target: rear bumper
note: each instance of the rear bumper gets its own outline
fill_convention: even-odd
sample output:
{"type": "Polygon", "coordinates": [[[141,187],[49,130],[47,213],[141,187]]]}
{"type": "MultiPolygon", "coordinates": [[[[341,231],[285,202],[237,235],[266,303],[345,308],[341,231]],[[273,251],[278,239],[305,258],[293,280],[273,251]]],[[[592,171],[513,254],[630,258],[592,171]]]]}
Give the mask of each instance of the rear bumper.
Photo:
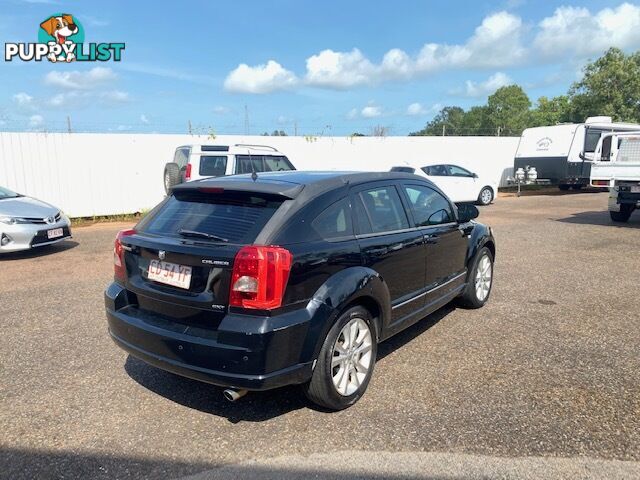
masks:
{"type": "Polygon", "coordinates": [[[220,386],[252,390],[265,390],[292,384],[300,384],[310,379],[312,372],[312,362],[309,351],[304,348],[311,316],[309,309],[302,309],[275,317],[258,317],[228,314],[216,330],[181,325],[156,314],[146,313],[129,304],[126,290],[115,282],[105,291],[105,299],[109,333],[116,344],[132,355],[155,367],[186,377],[220,386]]]}

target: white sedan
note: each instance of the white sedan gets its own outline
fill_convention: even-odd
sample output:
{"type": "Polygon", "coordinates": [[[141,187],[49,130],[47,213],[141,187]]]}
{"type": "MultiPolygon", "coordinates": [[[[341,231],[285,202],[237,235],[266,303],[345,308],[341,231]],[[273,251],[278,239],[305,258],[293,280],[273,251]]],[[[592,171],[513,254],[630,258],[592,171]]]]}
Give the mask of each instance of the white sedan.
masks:
{"type": "Polygon", "coordinates": [[[455,203],[462,203],[471,202],[483,205],[489,205],[494,199],[498,188],[498,184],[495,180],[479,176],[479,175],[456,165],[446,164],[437,164],[415,168],[411,166],[397,166],[392,168],[391,171],[396,171],[416,174],[427,178],[435,184],[455,203]]]}

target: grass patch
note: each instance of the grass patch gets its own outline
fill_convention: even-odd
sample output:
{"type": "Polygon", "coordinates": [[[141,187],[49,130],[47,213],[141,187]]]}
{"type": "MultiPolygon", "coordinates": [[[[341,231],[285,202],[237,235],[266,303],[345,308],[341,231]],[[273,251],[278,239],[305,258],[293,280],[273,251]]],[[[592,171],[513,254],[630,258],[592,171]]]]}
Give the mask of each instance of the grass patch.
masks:
{"type": "Polygon", "coordinates": [[[108,215],[102,216],[80,217],[71,219],[71,226],[76,227],[91,226],[100,223],[118,223],[127,222],[136,223],[147,214],[149,210],[143,210],[145,211],[128,214],[108,215]]]}

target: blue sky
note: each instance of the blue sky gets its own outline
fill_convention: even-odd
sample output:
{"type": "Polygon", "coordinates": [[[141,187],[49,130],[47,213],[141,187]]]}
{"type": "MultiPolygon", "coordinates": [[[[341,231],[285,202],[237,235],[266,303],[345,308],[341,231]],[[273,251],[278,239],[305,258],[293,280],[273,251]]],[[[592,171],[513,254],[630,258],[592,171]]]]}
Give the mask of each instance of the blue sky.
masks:
{"type": "Polygon", "coordinates": [[[489,1],[308,1],[200,1],[164,2],[111,0],[106,2],[39,0],[2,0],[1,42],[36,42],[40,22],[57,11],[73,14],[85,27],[85,42],[126,42],[122,62],[73,62],[69,64],[13,61],[0,63],[0,130],[62,130],[70,116],[74,130],[185,133],[189,120],[194,130],[222,133],[245,133],[245,105],[251,134],[283,129],[288,133],[349,135],[354,132],[369,133],[375,125],[387,126],[393,136],[420,129],[443,105],[470,106],[483,103],[497,87],[514,82],[523,86],[532,99],[565,93],[587,60],[598,56],[611,45],[631,52],[640,48],[640,4],[604,0],[546,1],[519,0],[489,1]]]}

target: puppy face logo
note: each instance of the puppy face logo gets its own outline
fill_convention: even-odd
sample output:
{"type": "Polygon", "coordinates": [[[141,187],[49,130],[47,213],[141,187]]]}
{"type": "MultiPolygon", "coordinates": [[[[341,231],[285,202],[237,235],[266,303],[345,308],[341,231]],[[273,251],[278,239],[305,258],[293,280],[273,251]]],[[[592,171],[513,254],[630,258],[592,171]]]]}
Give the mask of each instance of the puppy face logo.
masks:
{"type": "MultiPolygon", "coordinates": [[[[81,31],[81,25],[75,20],[71,14],[62,13],[60,14],[54,14],[40,23],[39,40],[43,43],[65,46],[69,46],[75,43],[81,43],[84,35],[81,31]]],[[[70,62],[76,59],[76,55],[67,48],[59,56],[52,52],[46,57],[52,62],[63,61],[70,62]]]]}
{"type": "Polygon", "coordinates": [[[59,16],[53,16],[42,22],[39,26],[49,35],[55,38],[58,44],[64,44],[69,37],[79,32],[79,28],[74,22],[72,15],[66,14],[59,16]]]}

